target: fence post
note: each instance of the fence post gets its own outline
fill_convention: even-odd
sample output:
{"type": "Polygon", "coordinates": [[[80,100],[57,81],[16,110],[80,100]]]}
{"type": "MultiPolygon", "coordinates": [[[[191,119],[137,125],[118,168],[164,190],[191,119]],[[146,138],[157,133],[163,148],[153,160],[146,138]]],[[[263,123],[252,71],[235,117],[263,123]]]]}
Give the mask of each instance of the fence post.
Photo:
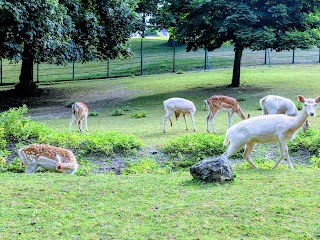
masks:
{"type": "Polygon", "coordinates": [[[176,49],[175,40],[173,40],[173,71],[171,72],[175,72],[176,70],[176,64],[175,66],[176,58],[176,49]]]}
{"type": "Polygon", "coordinates": [[[318,61],[320,64],[320,48],[318,48],[319,52],[319,61],[318,61]]]}
{"type": "Polygon", "coordinates": [[[35,78],[37,78],[36,82],[39,83],[39,63],[37,61],[37,77],[35,78]]]}
{"type": "Polygon", "coordinates": [[[72,63],[72,80],[76,79],[75,78],[75,65],[73,61],[72,63]]]}
{"type": "Polygon", "coordinates": [[[0,59],[0,74],[1,86],[3,83],[3,78],[2,65],[2,59],[0,59]]]}
{"type": "Polygon", "coordinates": [[[268,64],[271,65],[270,52],[270,48],[267,49],[268,60],[268,64]]]}
{"type": "Polygon", "coordinates": [[[110,76],[110,59],[108,56],[107,61],[107,78],[111,77],[110,76]]]}
{"type": "Polygon", "coordinates": [[[208,69],[208,51],[206,47],[205,52],[205,65],[204,69],[208,69]]]}
{"type": "Polygon", "coordinates": [[[267,62],[267,49],[265,49],[264,63],[266,66],[267,62]]]}
{"type": "Polygon", "coordinates": [[[293,65],[295,62],[295,50],[293,49],[292,62],[293,65]]]}
{"type": "Polygon", "coordinates": [[[143,36],[142,34],[141,40],[140,55],[141,59],[140,66],[140,71],[142,76],[143,74],[143,36]]]}

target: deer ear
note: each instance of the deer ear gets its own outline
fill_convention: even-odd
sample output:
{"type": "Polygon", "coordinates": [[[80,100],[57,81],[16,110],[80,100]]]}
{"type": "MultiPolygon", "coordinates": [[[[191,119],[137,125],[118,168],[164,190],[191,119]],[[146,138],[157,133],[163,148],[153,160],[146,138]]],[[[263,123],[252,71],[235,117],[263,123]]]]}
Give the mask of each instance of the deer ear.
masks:
{"type": "Polygon", "coordinates": [[[298,98],[299,102],[304,102],[304,97],[300,95],[298,95],[298,98]]]}
{"type": "Polygon", "coordinates": [[[317,103],[319,103],[320,101],[320,97],[317,97],[315,101],[317,103]]]}

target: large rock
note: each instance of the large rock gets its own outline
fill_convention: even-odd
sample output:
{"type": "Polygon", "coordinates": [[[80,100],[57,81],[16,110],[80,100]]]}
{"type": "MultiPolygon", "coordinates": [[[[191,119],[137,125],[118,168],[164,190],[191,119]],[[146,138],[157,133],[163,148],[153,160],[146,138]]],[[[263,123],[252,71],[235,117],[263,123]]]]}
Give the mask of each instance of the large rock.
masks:
{"type": "Polygon", "coordinates": [[[190,172],[191,174],[195,179],[208,182],[216,182],[221,181],[232,180],[233,177],[232,168],[229,162],[228,158],[223,155],[222,155],[218,157],[213,157],[204,159],[196,164],[192,166],[191,165],[190,172]]]}

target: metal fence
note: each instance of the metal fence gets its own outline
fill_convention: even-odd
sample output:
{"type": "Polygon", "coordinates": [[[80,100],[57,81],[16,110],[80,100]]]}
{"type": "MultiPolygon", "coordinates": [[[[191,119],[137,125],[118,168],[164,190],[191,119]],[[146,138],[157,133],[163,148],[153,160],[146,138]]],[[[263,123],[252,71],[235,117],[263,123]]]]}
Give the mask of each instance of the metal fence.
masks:
{"type": "MultiPolygon", "coordinates": [[[[182,71],[190,71],[200,69],[209,69],[230,68],[233,66],[234,52],[232,46],[226,47],[210,52],[202,50],[194,52],[185,52],[185,46],[179,46],[169,47],[165,44],[167,40],[162,41],[157,40],[153,41],[149,40],[135,39],[135,44],[132,50],[133,56],[128,59],[116,59],[105,61],[88,62],[83,64],[78,62],[68,64],[64,66],[59,66],[42,63],[34,65],[34,82],[41,82],[88,79],[121,77],[126,76],[155,74],[182,71]]],[[[320,50],[316,47],[308,50],[301,50],[277,52],[269,50],[263,51],[251,51],[247,49],[243,52],[242,62],[242,66],[249,66],[279,64],[293,64],[316,63],[320,62],[320,50]]],[[[20,75],[21,63],[15,64],[5,60],[0,60],[0,83],[3,84],[17,83],[20,75]]]]}

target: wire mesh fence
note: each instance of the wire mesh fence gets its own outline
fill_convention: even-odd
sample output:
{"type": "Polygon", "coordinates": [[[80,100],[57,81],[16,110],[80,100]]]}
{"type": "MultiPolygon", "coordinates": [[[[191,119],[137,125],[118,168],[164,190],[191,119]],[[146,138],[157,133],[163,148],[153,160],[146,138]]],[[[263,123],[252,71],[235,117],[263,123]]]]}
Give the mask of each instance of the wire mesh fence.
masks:
{"type": "MultiPolygon", "coordinates": [[[[211,69],[228,68],[233,66],[234,52],[232,46],[224,46],[212,52],[207,52],[203,50],[199,50],[195,52],[186,52],[186,46],[167,46],[167,39],[147,38],[144,39],[134,38],[131,41],[132,57],[125,59],[112,59],[105,61],[96,61],[84,63],[77,62],[68,64],[64,66],[59,66],[42,63],[34,65],[34,82],[42,82],[104,78],[108,78],[141,75],[155,74],[182,71],[189,71],[201,69],[211,69]]],[[[301,50],[277,52],[272,50],[260,51],[251,51],[247,49],[243,52],[242,61],[242,66],[253,66],[267,64],[289,64],[320,63],[320,53],[318,47],[307,50],[301,50]]],[[[20,74],[21,63],[14,64],[6,60],[0,60],[0,74],[1,84],[18,83],[20,74]]]]}

